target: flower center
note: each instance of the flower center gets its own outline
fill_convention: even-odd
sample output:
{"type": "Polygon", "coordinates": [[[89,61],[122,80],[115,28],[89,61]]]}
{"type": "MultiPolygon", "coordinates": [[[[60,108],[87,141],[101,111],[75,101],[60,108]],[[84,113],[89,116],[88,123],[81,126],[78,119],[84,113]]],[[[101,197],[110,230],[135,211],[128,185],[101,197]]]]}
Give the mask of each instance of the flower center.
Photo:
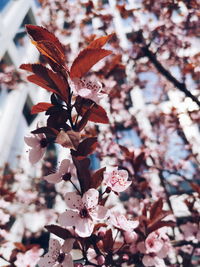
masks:
{"type": "Polygon", "coordinates": [[[41,148],[45,148],[47,145],[47,139],[45,138],[43,138],[40,140],[40,144],[41,148]]]}
{"type": "Polygon", "coordinates": [[[123,177],[119,177],[118,181],[120,185],[124,185],[122,186],[126,185],[126,182],[124,178],[123,177]]]}
{"type": "Polygon", "coordinates": [[[57,259],[58,262],[61,263],[63,262],[65,257],[65,253],[60,253],[57,259]]]}
{"type": "Polygon", "coordinates": [[[89,217],[89,213],[87,209],[86,208],[85,206],[84,208],[80,210],[80,214],[79,212],[81,218],[84,218],[89,217]]]}
{"type": "Polygon", "coordinates": [[[111,178],[110,183],[111,181],[112,186],[116,184],[117,183],[118,183],[123,186],[126,185],[126,182],[124,178],[119,176],[120,175],[118,175],[114,173],[111,178]]]}
{"type": "Polygon", "coordinates": [[[65,173],[62,177],[63,180],[65,181],[69,181],[71,178],[71,173],[65,173]]]}

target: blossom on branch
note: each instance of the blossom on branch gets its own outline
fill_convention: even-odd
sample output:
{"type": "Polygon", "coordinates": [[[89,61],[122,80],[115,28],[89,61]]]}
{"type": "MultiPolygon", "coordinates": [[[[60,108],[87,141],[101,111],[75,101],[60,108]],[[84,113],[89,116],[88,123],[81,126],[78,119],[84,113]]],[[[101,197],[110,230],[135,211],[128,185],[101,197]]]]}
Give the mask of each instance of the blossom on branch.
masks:
{"type": "Polygon", "coordinates": [[[125,170],[118,170],[117,167],[112,170],[113,171],[108,172],[104,172],[104,183],[108,186],[106,187],[110,187],[112,191],[116,192],[120,192],[124,191],[129,187],[132,182],[130,181],[128,181],[128,172],[125,170]]]}
{"type": "Polygon", "coordinates": [[[41,267],[74,267],[73,262],[71,254],[69,254],[73,247],[74,239],[70,239],[72,238],[65,240],[64,244],[62,246],[59,241],[55,239],[50,239],[49,246],[49,252],[42,257],[38,263],[38,266],[41,267]]]}
{"type": "Polygon", "coordinates": [[[47,182],[52,183],[54,184],[62,181],[63,180],[67,181],[68,180],[71,178],[72,168],[72,167],[71,163],[69,159],[63,159],[58,169],[58,172],[45,176],[44,177],[44,178],[47,182]]]}
{"type": "Polygon", "coordinates": [[[102,220],[106,218],[107,210],[105,207],[98,205],[99,192],[95,189],[92,188],[85,192],[82,197],[75,192],[70,192],[66,194],[65,199],[67,206],[72,210],[68,210],[60,215],[58,220],[59,224],[60,224],[65,227],[75,227],[75,230],[78,235],[82,237],[86,237],[91,235],[93,231],[94,225],[97,220],[102,220]]]}
{"type": "Polygon", "coordinates": [[[37,134],[33,136],[25,136],[24,139],[26,144],[31,148],[29,152],[29,161],[33,164],[37,163],[43,156],[45,152],[45,149],[47,145],[47,140],[44,134],[37,134]]]}
{"type": "Polygon", "coordinates": [[[91,81],[87,79],[84,79],[74,78],[71,83],[71,88],[75,95],[78,95],[84,98],[90,99],[98,104],[100,101],[105,95],[105,94],[101,92],[102,88],[102,87],[101,83],[97,81],[98,82],[91,81]]]}
{"type": "Polygon", "coordinates": [[[24,253],[18,253],[16,257],[17,258],[15,262],[14,262],[16,267],[20,267],[24,266],[35,267],[40,258],[40,257],[43,253],[43,249],[39,249],[38,247],[33,247],[33,248],[29,250],[24,253]]]}
{"type": "Polygon", "coordinates": [[[165,234],[165,229],[159,229],[149,234],[144,242],[142,242],[138,243],[137,247],[140,252],[145,254],[142,260],[143,264],[146,266],[152,266],[161,267],[165,266],[165,264],[163,258],[167,257],[168,254],[171,248],[169,237],[165,234]]]}
{"type": "Polygon", "coordinates": [[[139,221],[135,221],[127,220],[127,219],[124,215],[116,213],[112,213],[110,216],[110,221],[113,226],[115,226],[115,227],[127,232],[131,232],[139,225],[139,221]]]}

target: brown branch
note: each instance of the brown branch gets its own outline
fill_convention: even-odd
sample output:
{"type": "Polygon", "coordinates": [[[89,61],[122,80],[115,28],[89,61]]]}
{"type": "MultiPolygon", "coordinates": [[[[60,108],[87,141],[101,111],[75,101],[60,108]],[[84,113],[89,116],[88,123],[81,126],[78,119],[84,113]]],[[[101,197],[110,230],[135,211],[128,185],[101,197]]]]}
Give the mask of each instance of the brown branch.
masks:
{"type": "Polygon", "coordinates": [[[174,247],[179,247],[187,245],[190,245],[194,247],[195,248],[200,248],[200,242],[196,243],[194,243],[191,241],[182,240],[176,241],[177,240],[171,242],[174,247]]]}
{"type": "Polygon", "coordinates": [[[148,46],[146,45],[141,48],[144,54],[151,62],[161,74],[177,88],[181,91],[188,97],[191,98],[200,108],[200,102],[197,97],[192,94],[187,88],[185,84],[180,82],[166,69],[164,67],[158,60],[155,54],[151,51],[150,51],[148,46]]]}

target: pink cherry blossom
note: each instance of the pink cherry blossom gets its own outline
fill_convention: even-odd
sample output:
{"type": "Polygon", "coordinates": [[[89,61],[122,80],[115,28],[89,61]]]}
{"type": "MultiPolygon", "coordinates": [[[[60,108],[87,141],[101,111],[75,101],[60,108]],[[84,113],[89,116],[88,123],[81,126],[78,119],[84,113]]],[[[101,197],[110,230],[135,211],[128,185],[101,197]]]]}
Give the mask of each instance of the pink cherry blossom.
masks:
{"type": "Polygon", "coordinates": [[[0,210],[0,225],[6,224],[9,220],[10,219],[10,215],[5,213],[1,208],[0,210]]]}
{"type": "Polygon", "coordinates": [[[45,149],[47,145],[47,140],[44,134],[37,134],[33,136],[28,136],[24,137],[25,143],[29,146],[31,147],[29,154],[29,161],[33,164],[37,163],[43,156],[45,152],[45,149]]]}
{"type": "Polygon", "coordinates": [[[17,260],[14,262],[16,267],[35,267],[39,260],[41,255],[42,255],[43,251],[43,249],[40,249],[36,247],[31,248],[33,249],[27,251],[24,253],[18,253],[16,257],[17,257],[17,260]]]}
{"type": "Polygon", "coordinates": [[[134,221],[128,220],[127,219],[124,215],[117,213],[112,213],[110,216],[110,220],[111,224],[117,228],[121,229],[128,232],[132,232],[139,224],[139,222],[138,221],[134,221]]]}
{"type": "Polygon", "coordinates": [[[44,175],[44,179],[50,183],[54,183],[53,184],[63,181],[61,180],[67,180],[71,177],[72,169],[72,165],[70,160],[68,159],[63,159],[58,169],[58,172],[45,176],[44,175]]]}
{"type": "Polygon", "coordinates": [[[181,229],[186,240],[189,241],[194,241],[196,238],[199,242],[200,240],[200,230],[197,224],[189,222],[188,222],[185,224],[180,226],[181,229]]]}
{"type": "Polygon", "coordinates": [[[143,264],[148,267],[149,266],[160,267],[164,267],[166,266],[163,259],[161,259],[158,257],[154,255],[153,256],[149,255],[145,255],[142,260],[143,264]]]}
{"type": "Polygon", "coordinates": [[[71,85],[72,91],[76,94],[74,95],[78,95],[84,98],[90,99],[97,103],[106,95],[102,93],[101,94],[102,87],[101,83],[88,80],[89,79],[81,79],[75,78],[77,79],[73,79],[71,85]]]}
{"type": "Polygon", "coordinates": [[[69,254],[73,247],[74,239],[69,239],[65,240],[64,244],[62,246],[59,241],[55,239],[50,239],[49,246],[49,252],[42,257],[38,263],[38,266],[41,267],[71,267],[75,266],[73,264],[72,256],[69,254]]]}
{"type": "Polygon", "coordinates": [[[134,231],[130,232],[126,231],[124,233],[124,238],[127,244],[128,243],[132,243],[131,245],[132,245],[133,248],[133,243],[135,244],[138,239],[138,234],[134,231]]]}
{"type": "Polygon", "coordinates": [[[150,233],[146,239],[145,241],[146,253],[158,253],[162,248],[164,244],[164,241],[163,240],[159,238],[159,233],[155,231],[155,232],[150,233]]]}
{"type": "Polygon", "coordinates": [[[128,172],[125,170],[119,170],[116,168],[115,167],[112,171],[108,172],[104,172],[104,183],[109,187],[115,192],[120,192],[124,191],[129,187],[132,182],[131,181],[127,181],[128,179],[128,172]]]}
{"type": "Polygon", "coordinates": [[[155,231],[149,234],[144,242],[139,242],[137,246],[137,248],[141,253],[145,254],[142,260],[143,264],[146,266],[153,266],[160,267],[165,266],[165,264],[163,258],[165,258],[168,254],[171,248],[169,237],[167,236],[165,232],[165,228],[161,228],[161,229],[155,231]]]}
{"type": "Polygon", "coordinates": [[[107,209],[105,207],[98,205],[99,192],[95,189],[89,189],[88,191],[84,193],[83,197],[82,197],[75,192],[70,192],[66,194],[65,199],[67,206],[72,210],[67,210],[67,211],[60,215],[58,220],[61,225],[66,227],[70,227],[75,226],[75,230],[78,235],[82,237],[86,237],[91,235],[93,230],[95,221],[97,220],[101,220],[105,218],[107,213],[107,209]]]}

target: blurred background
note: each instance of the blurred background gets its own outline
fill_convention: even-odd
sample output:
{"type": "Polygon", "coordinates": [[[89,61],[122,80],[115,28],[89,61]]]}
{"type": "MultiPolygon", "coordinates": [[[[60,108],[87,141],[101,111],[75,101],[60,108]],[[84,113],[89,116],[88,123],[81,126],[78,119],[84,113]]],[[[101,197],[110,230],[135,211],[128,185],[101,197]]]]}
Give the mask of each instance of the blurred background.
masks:
{"type": "Polygon", "coordinates": [[[68,153],[54,146],[50,147],[43,161],[33,166],[29,163],[27,149],[24,142],[24,137],[37,127],[38,122],[42,123],[45,114],[31,115],[31,106],[40,102],[44,102],[49,99],[49,93],[26,81],[26,73],[19,70],[20,64],[27,63],[44,62],[28,37],[25,28],[26,24],[42,25],[54,33],[65,46],[67,62],[71,63],[80,50],[96,37],[107,34],[116,33],[108,46],[114,53],[111,59],[98,64],[93,70],[109,95],[108,101],[104,104],[110,114],[109,118],[111,123],[109,127],[100,125],[97,130],[100,132],[99,141],[104,142],[105,146],[98,149],[98,154],[91,157],[92,169],[97,168],[104,163],[117,164],[120,159],[116,159],[116,153],[120,153],[113,144],[126,146],[139,153],[146,152],[145,164],[139,174],[142,179],[146,179],[157,197],[163,190],[158,185],[164,186],[164,191],[170,196],[172,208],[178,217],[183,217],[187,216],[187,208],[183,202],[194,190],[190,185],[191,180],[199,183],[200,141],[200,116],[199,109],[200,81],[199,77],[200,69],[199,65],[200,59],[200,17],[198,1],[173,1],[129,0],[125,1],[109,0],[95,1],[61,0],[0,0],[0,140],[0,166],[1,174],[2,212],[8,216],[7,222],[0,222],[3,226],[0,235],[4,239],[25,244],[37,243],[44,247],[48,244],[47,234],[42,230],[46,222],[55,222],[57,214],[63,208],[56,205],[62,197],[55,196],[56,190],[64,190],[47,184],[40,180],[41,176],[47,173],[68,153]],[[16,203],[11,207],[5,203],[9,201],[16,203]],[[38,216],[44,216],[39,223],[38,216]],[[56,213],[52,208],[56,206],[56,213]]]}

